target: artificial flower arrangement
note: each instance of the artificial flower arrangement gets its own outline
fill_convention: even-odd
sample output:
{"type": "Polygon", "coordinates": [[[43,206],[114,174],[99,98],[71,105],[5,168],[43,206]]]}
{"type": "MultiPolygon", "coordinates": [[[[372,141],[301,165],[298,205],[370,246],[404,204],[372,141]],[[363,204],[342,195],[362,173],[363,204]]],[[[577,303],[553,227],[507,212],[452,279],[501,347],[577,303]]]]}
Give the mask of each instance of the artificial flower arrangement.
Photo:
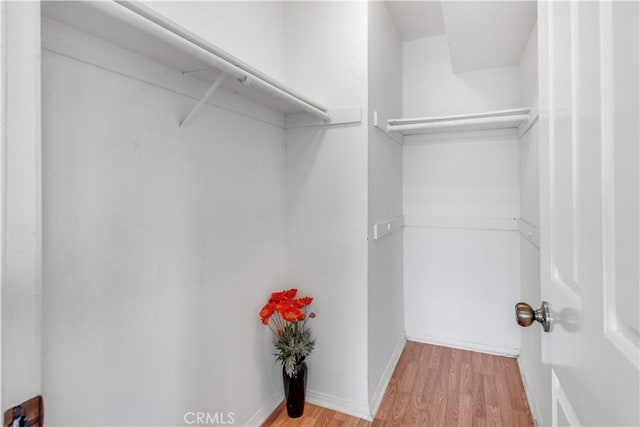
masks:
{"type": "Polygon", "coordinates": [[[269,326],[275,335],[276,360],[280,361],[287,375],[293,377],[297,368],[314,349],[315,341],[311,339],[311,332],[306,326],[307,319],[316,317],[314,312],[307,314],[307,307],[314,301],[312,297],[295,298],[298,290],[294,288],[272,293],[271,297],[265,306],[261,309],[259,314],[263,324],[269,326]]]}

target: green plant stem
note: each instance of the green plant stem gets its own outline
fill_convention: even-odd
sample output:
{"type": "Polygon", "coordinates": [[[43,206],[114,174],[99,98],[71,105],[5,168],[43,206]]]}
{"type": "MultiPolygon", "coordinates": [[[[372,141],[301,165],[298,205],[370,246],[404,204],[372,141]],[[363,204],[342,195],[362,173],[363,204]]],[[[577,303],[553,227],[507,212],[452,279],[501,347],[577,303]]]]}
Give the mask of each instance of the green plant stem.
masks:
{"type": "Polygon", "coordinates": [[[274,330],[270,323],[268,325],[272,332],[277,336],[278,336],[277,332],[274,330]]]}
{"type": "Polygon", "coordinates": [[[305,306],[304,309],[304,319],[302,327],[303,329],[303,331],[306,326],[306,322],[308,317],[307,314],[307,306],[305,306]]]}

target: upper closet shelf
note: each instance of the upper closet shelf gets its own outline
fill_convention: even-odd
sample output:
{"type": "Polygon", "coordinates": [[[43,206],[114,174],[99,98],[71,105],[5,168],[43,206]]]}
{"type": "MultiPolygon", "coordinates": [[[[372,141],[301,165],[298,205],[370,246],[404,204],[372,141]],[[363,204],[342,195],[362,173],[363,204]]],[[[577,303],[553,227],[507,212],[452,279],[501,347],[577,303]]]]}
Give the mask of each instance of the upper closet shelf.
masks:
{"type": "Polygon", "coordinates": [[[286,114],[299,113],[309,113],[316,117],[314,124],[334,124],[360,120],[360,108],[355,115],[354,107],[345,112],[345,108],[337,109],[335,116],[331,109],[298,93],[256,69],[242,62],[203,39],[176,24],[139,2],[123,1],[66,1],[62,2],[42,2],[42,12],[45,17],[84,32],[178,70],[209,82],[211,86],[202,99],[181,121],[182,126],[186,124],[219,86],[255,102],[286,114]]]}
{"type": "Polygon", "coordinates": [[[381,116],[376,112],[374,116],[374,125],[390,135],[397,133],[405,136],[410,135],[482,130],[518,128],[520,136],[537,120],[537,114],[533,114],[529,108],[519,108],[515,109],[470,114],[450,116],[398,119],[387,119],[381,116]]]}

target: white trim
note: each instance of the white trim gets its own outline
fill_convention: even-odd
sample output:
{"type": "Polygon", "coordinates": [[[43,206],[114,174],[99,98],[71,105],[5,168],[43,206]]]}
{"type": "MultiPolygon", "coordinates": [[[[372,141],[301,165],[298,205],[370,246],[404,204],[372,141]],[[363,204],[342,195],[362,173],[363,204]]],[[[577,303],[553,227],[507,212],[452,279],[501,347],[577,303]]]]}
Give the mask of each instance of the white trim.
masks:
{"type": "Polygon", "coordinates": [[[600,45],[601,67],[600,71],[601,81],[601,107],[602,175],[601,179],[602,185],[601,195],[602,199],[603,272],[603,291],[604,335],[624,357],[628,359],[636,369],[640,369],[640,350],[636,340],[630,338],[637,333],[626,329],[619,321],[616,302],[617,285],[616,268],[616,222],[615,218],[616,210],[615,187],[615,140],[613,119],[614,115],[614,106],[613,93],[614,79],[612,2],[601,2],[599,6],[600,18],[600,45]]]}
{"type": "MultiPolygon", "coordinates": [[[[578,259],[578,237],[579,233],[578,224],[578,183],[579,179],[578,174],[579,169],[578,162],[578,146],[579,128],[577,112],[578,110],[578,83],[580,80],[578,69],[582,67],[580,63],[579,39],[580,35],[579,27],[580,22],[578,9],[582,6],[577,2],[569,2],[570,26],[570,50],[571,60],[570,64],[571,82],[571,153],[571,215],[570,213],[572,234],[571,242],[572,258],[572,277],[573,281],[576,285],[582,282],[579,276],[578,259]]],[[[576,286],[576,292],[580,293],[580,287],[576,286]]],[[[554,184],[554,192],[557,190],[558,186],[554,184]]],[[[554,264],[557,267],[556,259],[558,258],[554,258],[554,264]]]]}
{"type": "Polygon", "coordinates": [[[42,156],[42,68],[41,47],[42,41],[41,2],[37,2],[33,24],[36,35],[36,49],[34,53],[35,58],[33,62],[35,79],[35,98],[34,102],[35,134],[34,163],[35,187],[34,191],[36,212],[34,216],[35,240],[34,246],[35,282],[37,297],[37,315],[38,320],[36,333],[39,341],[37,345],[39,351],[38,380],[38,394],[43,395],[43,322],[43,240],[43,223],[42,156]]]}
{"type": "Polygon", "coordinates": [[[408,215],[404,217],[404,227],[439,228],[468,229],[484,230],[515,231],[518,229],[518,218],[486,218],[464,217],[444,217],[408,215]]]}
{"type": "Polygon", "coordinates": [[[528,404],[530,409],[533,420],[534,426],[536,427],[540,426],[540,420],[542,420],[542,415],[536,400],[534,391],[531,387],[524,373],[524,370],[521,361],[520,356],[518,356],[517,359],[518,366],[528,404]]]}
{"type": "Polygon", "coordinates": [[[283,396],[282,392],[276,392],[271,395],[266,401],[265,405],[256,412],[244,425],[247,426],[261,426],[283,401],[283,396]]]}
{"type": "Polygon", "coordinates": [[[601,106],[602,175],[602,202],[603,266],[603,303],[605,336],[617,329],[616,300],[616,278],[615,261],[616,257],[615,224],[615,176],[614,172],[615,152],[612,116],[613,118],[613,72],[612,67],[613,57],[612,12],[610,2],[601,2],[599,6],[600,20],[600,45],[601,65],[600,73],[601,79],[600,86],[601,106]]]}
{"type": "Polygon", "coordinates": [[[570,426],[575,427],[584,425],[580,421],[563,388],[554,370],[551,368],[552,384],[552,426],[558,426],[558,404],[561,407],[570,426]]]}
{"type": "Polygon", "coordinates": [[[350,400],[344,399],[320,392],[312,390],[307,390],[306,398],[306,402],[342,413],[367,420],[372,421],[371,415],[367,404],[359,404],[350,400]]]}
{"type": "Polygon", "coordinates": [[[513,348],[489,345],[465,340],[454,340],[438,337],[419,335],[411,335],[407,334],[407,341],[412,341],[429,344],[459,349],[508,357],[518,357],[520,350],[519,348],[513,348]]]}
{"type": "Polygon", "coordinates": [[[371,418],[374,419],[377,412],[383,399],[388,386],[404,348],[407,340],[404,334],[402,334],[380,379],[370,399],[369,406],[370,406],[371,418]]]}
{"type": "Polygon", "coordinates": [[[580,310],[582,307],[582,297],[576,292],[577,284],[571,279],[566,278],[562,277],[555,268],[553,274],[550,284],[554,289],[563,294],[563,295],[576,309],[580,310]]]}
{"type": "Polygon", "coordinates": [[[3,349],[1,335],[2,337],[2,297],[5,280],[5,273],[4,269],[5,261],[5,165],[6,154],[5,150],[6,142],[6,59],[5,61],[6,45],[5,2],[0,0],[0,405],[3,405],[3,380],[2,369],[3,363],[2,359],[3,349]]]}
{"type": "Polygon", "coordinates": [[[4,139],[2,171],[2,201],[4,205],[2,223],[3,256],[2,263],[2,292],[5,297],[3,315],[11,326],[3,325],[3,364],[13,367],[3,372],[3,407],[10,407],[42,393],[42,258],[41,117],[40,2],[8,2],[3,4],[5,17],[5,57],[3,61],[4,82],[6,90],[4,110],[4,139]],[[12,320],[12,310],[23,311],[24,317],[19,324],[12,320]]]}
{"type": "Polygon", "coordinates": [[[627,358],[632,365],[637,369],[640,367],[640,361],[638,358],[639,354],[639,350],[634,338],[637,337],[637,333],[625,327],[619,327],[616,317],[616,330],[608,330],[604,333],[607,338],[622,355],[627,358]]]}
{"type": "Polygon", "coordinates": [[[553,9],[548,2],[538,2],[538,17],[539,29],[538,33],[539,55],[539,112],[540,116],[539,133],[539,176],[540,198],[539,202],[540,220],[540,277],[542,285],[541,290],[543,298],[550,290],[550,283],[553,277],[552,273],[553,257],[552,238],[553,234],[551,212],[553,204],[551,187],[553,179],[553,164],[552,147],[553,129],[554,123],[552,119],[553,107],[552,101],[554,96],[552,84],[554,79],[552,65],[553,46],[551,42],[553,38],[553,28],[552,23],[553,9]]]}

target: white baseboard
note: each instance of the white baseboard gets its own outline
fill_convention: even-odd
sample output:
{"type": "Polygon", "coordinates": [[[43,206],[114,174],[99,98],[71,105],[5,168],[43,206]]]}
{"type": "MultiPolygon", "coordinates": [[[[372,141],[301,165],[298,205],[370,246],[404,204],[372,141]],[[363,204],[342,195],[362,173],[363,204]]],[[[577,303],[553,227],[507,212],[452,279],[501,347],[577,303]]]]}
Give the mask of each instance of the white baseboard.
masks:
{"type": "Polygon", "coordinates": [[[455,340],[443,339],[438,337],[414,335],[407,335],[407,340],[430,344],[478,352],[502,356],[513,357],[517,357],[519,353],[519,349],[515,348],[502,347],[461,340],[455,340]]]}
{"type": "MultiPolygon", "coordinates": [[[[367,420],[372,421],[368,406],[366,405],[358,405],[357,403],[320,392],[307,389],[305,402],[312,404],[367,420]]],[[[284,400],[283,392],[276,392],[269,397],[266,404],[260,409],[246,422],[245,426],[261,426],[264,422],[284,400]]]]}
{"type": "MultiPolygon", "coordinates": [[[[340,398],[317,391],[307,389],[305,402],[312,404],[343,413],[371,421],[373,421],[369,413],[369,408],[364,405],[359,405],[351,401],[340,398]]],[[[283,392],[276,392],[269,397],[266,404],[253,415],[244,425],[249,426],[261,426],[266,420],[284,400],[283,392]]]]}
{"type": "Polygon", "coordinates": [[[539,426],[539,420],[542,419],[540,411],[534,396],[535,395],[531,387],[524,374],[524,371],[522,367],[520,358],[518,356],[517,361],[518,365],[525,392],[529,406],[532,415],[534,426],[537,427],[539,426]]]}
{"type": "Polygon", "coordinates": [[[312,390],[307,390],[306,398],[306,402],[319,406],[343,413],[367,420],[372,421],[371,414],[370,416],[368,405],[364,404],[360,404],[320,392],[312,390]]]}
{"type": "Polygon", "coordinates": [[[371,419],[375,418],[375,416],[383,399],[385,393],[392,376],[403,350],[406,343],[406,338],[403,334],[398,342],[386,367],[379,381],[373,394],[370,399],[370,405],[371,419]]]}
{"type": "Polygon", "coordinates": [[[267,419],[283,401],[283,396],[282,392],[275,392],[267,399],[267,403],[261,408],[246,422],[245,426],[261,426],[267,419]]]}
{"type": "MultiPolygon", "coordinates": [[[[499,347],[465,341],[448,340],[434,337],[410,335],[406,337],[402,336],[397,345],[370,400],[370,406],[360,404],[324,393],[312,390],[307,390],[306,401],[312,404],[364,419],[372,421],[380,406],[388,385],[405,345],[407,340],[442,346],[509,357],[518,357],[519,349],[499,347]]],[[[270,396],[266,404],[252,416],[246,424],[248,426],[260,426],[283,401],[283,394],[279,392],[270,396]]],[[[520,370],[527,397],[535,422],[540,419],[538,409],[531,397],[530,389],[521,369],[520,370]]]]}

